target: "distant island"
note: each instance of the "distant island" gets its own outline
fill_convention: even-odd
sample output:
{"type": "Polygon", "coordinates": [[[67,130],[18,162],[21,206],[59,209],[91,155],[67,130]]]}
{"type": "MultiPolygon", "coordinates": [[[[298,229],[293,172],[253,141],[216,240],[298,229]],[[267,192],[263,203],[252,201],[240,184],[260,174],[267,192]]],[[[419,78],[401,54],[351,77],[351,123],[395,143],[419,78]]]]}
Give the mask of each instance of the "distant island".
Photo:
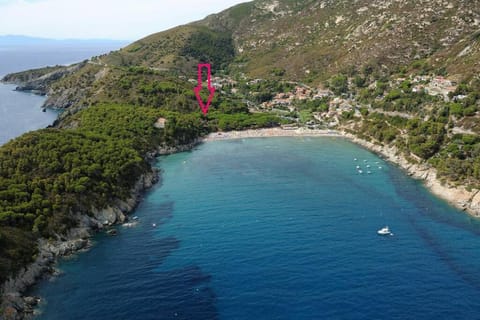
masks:
{"type": "Polygon", "coordinates": [[[332,2],[278,0],[268,4],[264,1],[254,1],[236,6],[200,21],[148,36],[116,51],[69,66],[54,66],[7,75],[2,81],[17,84],[17,90],[35,92],[47,95],[45,106],[65,110],[53,127],[23,135],[0,148],[0,282],[4,283],[2,311],[15,319],[30,311],[35,299],[20,296],[39,276],[49,271],[58,256],[70,254],[89,245],[88,239],[94,231],[107,230],[113,224],[124,221],[139,199],[139,194],[158,179],[150,163],[155,156],[189,149],[210,133],[284,126],[284,130],[316,130],[335,131],[383,155],[426,183],[434,192],[475,216],[480,215],[480,77],[480,50],[477,44],[480,34],[472,21],[477,18],[463,1],[428,4],[405,0],[404,5],[392,6],[342,0],[332,2]],[[202,116],[193,91],[196,67],[199,62],[210,62],[213,67],[213,84],[218,91],[208,115],[202,116]]]}

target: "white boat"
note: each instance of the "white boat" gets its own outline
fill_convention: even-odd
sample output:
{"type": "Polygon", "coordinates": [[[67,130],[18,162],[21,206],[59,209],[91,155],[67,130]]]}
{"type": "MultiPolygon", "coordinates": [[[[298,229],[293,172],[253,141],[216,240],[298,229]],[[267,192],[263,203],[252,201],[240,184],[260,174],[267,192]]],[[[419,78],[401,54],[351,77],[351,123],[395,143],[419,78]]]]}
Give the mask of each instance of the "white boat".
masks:
{"type": "Polygon", "coordinates": [[[134,216],[132,219],[133,221],[134,219],[134,221],[139,219],[138,216],[134,216]]]}
{"type": "Polygon", "coordinates": [[[137,225],[137,222],[126,222],[128,223],[123,223],[122,226],[125,227],[133,227],[137,225]]]}
{"type": "Polygon", "coordinates": [[[379,235],[386,236],[388,235],[393,236],[393,234],[390,230],[388,226],[386,226],[377,231],[378,236],[379,235]]]}

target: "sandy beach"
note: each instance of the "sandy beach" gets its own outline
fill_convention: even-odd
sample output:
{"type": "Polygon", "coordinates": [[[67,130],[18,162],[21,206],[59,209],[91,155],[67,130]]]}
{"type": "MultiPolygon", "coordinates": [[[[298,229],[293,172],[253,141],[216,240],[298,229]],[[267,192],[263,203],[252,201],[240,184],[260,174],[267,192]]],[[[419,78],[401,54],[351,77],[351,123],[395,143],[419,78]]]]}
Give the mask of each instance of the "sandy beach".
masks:
{"type": "Polygon", "coordinates": [[[339,132],[334,130],[318,129],[309,129],[303,128],[293,129],[271,128],[264,129],[253,129],[241,131],[236,131],[220,132],[212,133],[207,136],[203,138],[203,141],[212,141],[223,140],[238,139],[247,138],[270,137],[305,137],[328,136],[333,136],[340,137],[343,135],[339,132]]]}

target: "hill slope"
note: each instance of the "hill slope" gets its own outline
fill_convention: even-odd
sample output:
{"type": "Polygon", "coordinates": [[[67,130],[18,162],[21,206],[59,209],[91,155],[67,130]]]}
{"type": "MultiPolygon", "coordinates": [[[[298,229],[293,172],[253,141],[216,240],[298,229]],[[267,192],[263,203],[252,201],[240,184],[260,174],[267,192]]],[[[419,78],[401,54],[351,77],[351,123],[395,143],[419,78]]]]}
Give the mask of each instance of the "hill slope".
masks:
{"type": "Polygon", "coordinates": [[[336,72],[352,67],[359,69],[366,65],[391,70],[409,64],[414,60],[428,58],[435,68],[446,67],[451,74],[472,74],[478,71],[480,67],[477,57],[479,53],[478,34],[480,27],[480,1],[423,1],[401,0],[375,1],[367,0],[311,1],[263,0],[240,5],[214,16],[210,16],[202,22],[212,27],[224,28],[232,32],[238,55],[238,68],[254,76],[268,76],[276,67],[285,69],[284,77],[297,80],[302,80],[313,77],[325,78],[336,72]],[[462,59],[458,59],[461,52],[462,59]]]}
{"type": "MultiPolygon", "coordinates": [[[[451,142],[455,134],[479,134],[480,99],[478,74],[480,70],[480,1],[452,0],[417,1],[411,0],[323,0],[257,0],[236,6],[193,23],[148,36],[118,51],[91,59],[74,67],[36,70],[7,76],[5,80],[22,84],[21,88],[38,90],[48,95],[47,105],[70,109],[64,116],[91,105],[112,102],[184,112],[199,111],[192,89],[196,78],[196,63],[211,62],[219,91],[213,106],[229,113],[250,110],[275,112],[289,121],[324,125],[359,120],[363,125],[348,124],[348,128],[366,133],[372,128],[365,125],[374,122],[377,129],[387,122],[390,131],[378,139],[382,143],[396,142],[400,148],[424,161],[433,157],[451,142]],[[393,130],[388,118],[393,116],[435,122],[432,126],[443,126],[441,130],[425,130],[425,139],[410,139],[409,132],[417,133],[417,123],[409,126],[402,122],[393,130]],[[367,118],[376,113],[382,114],[387,119],[367,118]],[[327,87],[332,91],[325,93],[318,90],[318,85],[327,87]],[[395,137],[391,134],[395,130],[406,134],[395,137]],[[333,92],[336,98],[327,96],[333,92]]],[[[451,174],[451,170],[443,169],[451,177],[466,177],[465,173],[451,174]]],[[[450,156],[451,152],[444,152],[442,159],[450,156]]],[[[468,184],[480,186],[476,179],[468,184]]]]}
{"type": "MultiPolygon", "coordinates": [[[[387,75],[420,61],[428,65],[431,70],[444,70],[457,80],[471,77],[480,71],[480,2],[459,0],[443,1],[390,0],[386,1],[353,0],[326,1],[259,0],[241,4],[200,21],[148,36],[118,51],[92,59],[87,67],[70,76],[46,90],[50,98],[48,104],[53,106],[66,107],[84,100],[84,96],[95,97],[100,92],[107,90],[104,83],[108,82],[117,87],[122,85],[116,68],[122,67],[141,66],[155,71],[194,78],[196,63],[206,61],[212,63],[214,71],[226,69],[228,74],[233,75],[244,73],[250,78],[259,78],[285,79],[317,84],[340,72],[347,73],[368,69],[387,75]]],[[[136,97],[129,95],[124,101],[132,102],[136,97]]],[[[93,102],[104,99],[89,99],[93,102]]]]}

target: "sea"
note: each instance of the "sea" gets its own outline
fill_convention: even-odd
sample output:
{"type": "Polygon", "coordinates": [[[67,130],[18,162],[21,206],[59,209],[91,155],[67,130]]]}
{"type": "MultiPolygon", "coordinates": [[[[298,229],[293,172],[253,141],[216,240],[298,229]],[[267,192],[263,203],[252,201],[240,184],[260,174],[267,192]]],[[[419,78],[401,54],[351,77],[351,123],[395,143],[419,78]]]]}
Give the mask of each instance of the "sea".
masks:
{"type": "MultiPolygon", "coordinates": [[[[8,73],[17,72],[40,67],[58,65],[67,65],[73,63],[82,61],[91,57],[112,51],[119,48],[127,42],[103,42],[99,41],[90,43],[85,41],[79,42],[72,41],[67,44],[50,45],[30,45],[26,44],[18,45],[5,45],[0,43],[0,79],[8,73]]],[[[0,145],[4,144],[10,140],[26,132],[46,127],[52,124],[54,120],[58,117],[58,111],[50,109],[43,113],[41,107],[45,101],[45,97],[34,94],[14,91],[16,87],[15,85],[0,83],[0,145]]]]}
{"type": "Polygon", "coordinates": [[[374,154],[342,138],[332,137],[280,137],[207,142],[188,152],[159,157],[155,165],[161,170],[161,181],[147,193],[133,215],[139,218],[135,227],[118,226],[118,236],[97,235],[94,239],[95,244],[90,250],[62,260],[59,264],[60,276],[44,280],[29,293],[42,297],[37,319],[53,320],[74,319],[191,319],[247,320],[263,319],[480,319],[480,222],[435,197],[418,181],[411,179],[403,171],[374,154]],[[388,225],[393,235],[380,237],[376,231],[388,225]],[[364,170],[360,175],[357,166],[364,170]]]}

